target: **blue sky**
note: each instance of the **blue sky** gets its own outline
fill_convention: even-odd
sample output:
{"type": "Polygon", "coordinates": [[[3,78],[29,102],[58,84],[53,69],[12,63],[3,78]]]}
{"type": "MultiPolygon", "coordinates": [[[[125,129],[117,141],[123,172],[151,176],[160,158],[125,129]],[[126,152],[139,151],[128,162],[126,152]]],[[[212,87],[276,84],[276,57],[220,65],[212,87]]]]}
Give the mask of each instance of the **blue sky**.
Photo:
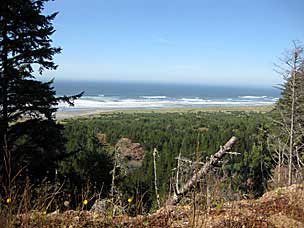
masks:
{"type": "Polygon", "coordinates": [[[292,40],[304,40],[304,0],[298,0],[87,0],[57,0],[46,5],[46,12],[60,11],[54,23],[57,32],[53,35],[54,44],[63,48],[62,54],[56,56],[55,60],[59,67],[57,71],[46,73],[50,77],[54,77],[58,80],[114,80],[212,84],[241,85],[273,85],[280,82],[280,78],[273,70],[273,66],[284,51],[292,46],[292,40]]]}

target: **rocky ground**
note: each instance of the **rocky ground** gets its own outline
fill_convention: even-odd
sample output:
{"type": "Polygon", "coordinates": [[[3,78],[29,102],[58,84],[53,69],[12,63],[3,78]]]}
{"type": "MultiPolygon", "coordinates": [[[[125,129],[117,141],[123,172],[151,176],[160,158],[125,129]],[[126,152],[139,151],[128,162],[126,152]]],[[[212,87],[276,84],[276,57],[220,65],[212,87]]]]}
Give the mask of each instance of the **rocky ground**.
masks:
{"type": "Polygon", "coordinates": [[[281,188],[265,193],[261,198],[254,200],[248,200],[229,202],[206,211],[194,210],[192,206],[170,206],[162,208],[150,215],[133,217],[123,216],[118,216],[114,217],[86,211],[67,211],[63,213],[55,213],[45,214],[37,212],[30,215],[21,215],[13,221],[13,227],[67,227],[65,228],[79,227],[150,227],[214,227],[218,228],[223,227],[232,227],[236,228],[241,227],[304,227],[304,185],[293,185],[289,187],[281,188]]]}

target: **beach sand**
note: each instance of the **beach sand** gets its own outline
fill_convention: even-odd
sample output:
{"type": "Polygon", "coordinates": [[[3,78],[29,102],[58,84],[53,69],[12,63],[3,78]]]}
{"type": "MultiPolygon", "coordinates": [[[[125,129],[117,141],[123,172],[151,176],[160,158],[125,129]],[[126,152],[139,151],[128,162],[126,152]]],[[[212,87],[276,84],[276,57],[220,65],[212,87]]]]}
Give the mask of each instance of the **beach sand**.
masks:
{"type": "Polygon", "coordinates": [[[268,106],[218,106],[214,107],[194,108],[174,108],[168,109],[164,108],[152,109],[131,109],[115,110],[95,109],[91,109],[81,110],[77,109],[73,110],[73,109],[66,111],[58,110],[56,114],[57,119],[60,120],[72,118],[87,117],[94,117],[100,115],[115,113],[119,112],[122,113],[152,113],[150,112],[159,113],[163,113],[186,112],[226,112],[233,111],[256,112],[268,112],[272,110],[274,106],[270,105],[268,106]]]}

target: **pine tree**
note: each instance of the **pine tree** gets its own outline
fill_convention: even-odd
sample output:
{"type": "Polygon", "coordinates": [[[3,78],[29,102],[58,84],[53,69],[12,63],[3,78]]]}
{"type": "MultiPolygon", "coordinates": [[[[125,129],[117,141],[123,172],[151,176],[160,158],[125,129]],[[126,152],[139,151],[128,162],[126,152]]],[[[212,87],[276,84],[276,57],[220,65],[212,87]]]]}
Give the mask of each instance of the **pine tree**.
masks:
{"type": "MultiPolygon", "coordinates": [[[[37,74],[41,74],[46,70],[56,70],[57,66],[53,61],[53,56],[61,52],[60,48],[51,46],[52,41],[50,37],[55,31],[52,22],[58,13],[43,16],[44,5],[49,0],[1,0],[0,7],[0,144],[1,158],[4,158],[4,162],[0,164],[0,171],[11,175],[11,166],[17,165],[19,156],[25,164],[21,164],[30,169],[34,161],[38,162],[41,159],[50,163],[49,159],[55,159],[60,153],[59,148],[62,141],[60,138],[60,127],[55,121],[56,106],[60,101],[64,101],[73,104],[73,100],[81,96],[81,94],[70,97],[55,97],[56,93],[52,85],[52,81],[46,82],[42,82],[36,79],[37,74]],[[36,156],[34,160],[32,156],[36,156]],[[45,156],[49,156],[47,160],[45,156]]],[[[40,168],[45,165],[40,163],[40,168]]],[[[36,163],[35,167],[39,167],[36,163]]]]}

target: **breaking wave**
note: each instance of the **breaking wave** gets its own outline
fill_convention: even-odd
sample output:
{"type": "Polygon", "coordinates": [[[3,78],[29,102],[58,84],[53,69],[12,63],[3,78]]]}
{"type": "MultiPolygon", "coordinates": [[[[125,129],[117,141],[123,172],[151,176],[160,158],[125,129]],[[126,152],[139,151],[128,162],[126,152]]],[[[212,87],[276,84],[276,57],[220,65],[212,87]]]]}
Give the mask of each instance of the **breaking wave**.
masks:
{"type": "Polygon", "coordinates": [[[149,99],[165,99],[168,97],[166,96],[140,96],[140,98],[149,99]]]}
{"type": "Polygon", "coordinates": [[[141,96],[134,98],[127,98],[112,96],[99,95],[97,96],[83,96],[82,98],[75,101],[75,106],[71,107],[66,104],[62,103],[59,104],[59,109],[102,109],[106,110],[115,109],[134,109],[138,108],[142,109],[161,108],[180,108],[184,107],[193,108],[197,108],[211,106],[250,106],[271,105],[275,103],[278,98],[263,96],[239,96],[236,98],[215,98],[217,99],[194,97],[184,97],[180,98],[163,96],[141,96]]]}
{"type": "Polygon", "coordinates": [[[267,96],[239,96],[239,98],[244,99],[260,99],[267,98],[267,96]]]}

